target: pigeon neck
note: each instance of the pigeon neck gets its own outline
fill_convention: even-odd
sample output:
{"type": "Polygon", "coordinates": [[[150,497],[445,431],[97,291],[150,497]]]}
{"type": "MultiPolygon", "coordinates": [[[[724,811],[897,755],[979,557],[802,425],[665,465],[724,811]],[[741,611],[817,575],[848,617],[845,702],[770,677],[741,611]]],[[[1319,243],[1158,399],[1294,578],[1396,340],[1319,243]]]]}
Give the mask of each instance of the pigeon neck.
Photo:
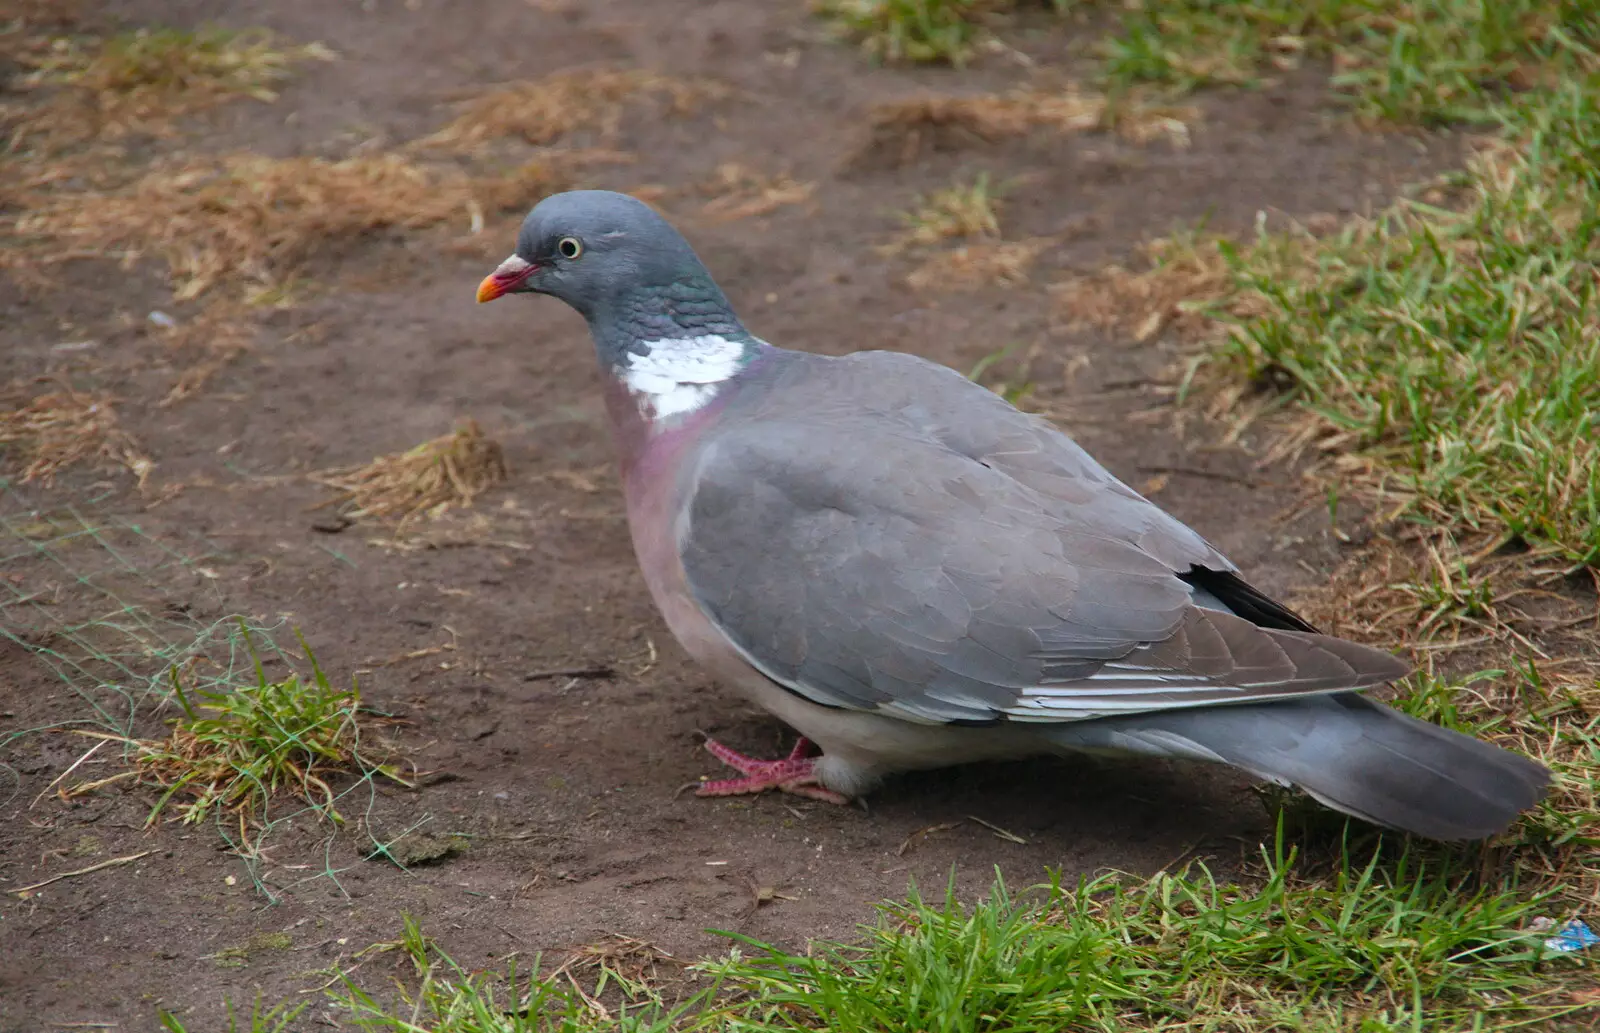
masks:
{"type": "Polygon", "coordinates": [[[704,276],[683,279],[661,288],[636,291],[606,311],[596,311],[589,320],[602,367],[632,396],[641,418],[649,425],[700,410],[718,394],[722,386],[759,355],[764,345],[745,329],[716,285],[704,276]]]}

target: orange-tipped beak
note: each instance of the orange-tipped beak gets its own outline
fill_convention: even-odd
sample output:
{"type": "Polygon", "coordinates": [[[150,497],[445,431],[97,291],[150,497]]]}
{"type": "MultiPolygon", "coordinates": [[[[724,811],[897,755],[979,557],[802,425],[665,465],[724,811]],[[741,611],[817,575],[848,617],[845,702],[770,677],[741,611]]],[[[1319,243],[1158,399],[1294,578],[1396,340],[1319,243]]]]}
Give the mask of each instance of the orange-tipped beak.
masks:
{"type": "Polygon", "coordinates": [[[503,262],[488,276],[481,282],[477,292],[477,302],[482,303],[491,301],[505,294],[515,290],[529,278],[540,267],[513,254],[503,262]]]}

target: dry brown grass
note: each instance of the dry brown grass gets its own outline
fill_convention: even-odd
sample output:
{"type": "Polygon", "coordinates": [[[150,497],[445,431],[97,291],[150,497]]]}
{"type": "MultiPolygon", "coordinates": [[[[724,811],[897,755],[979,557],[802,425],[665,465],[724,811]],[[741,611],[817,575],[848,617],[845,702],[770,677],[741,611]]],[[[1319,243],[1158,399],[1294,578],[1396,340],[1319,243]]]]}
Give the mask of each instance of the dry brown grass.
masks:
{"type": "MultiPolygon", "coordinates": [[[[1142,267],[1134,271],[1113,263],[1091,274],[1075,276],[1052,285],[1058,316],[1069,330],[1088,328],[1128,335],[1141,342],[1167,331],[1190,343],[1218,329],[1217,319],[1204,311],[1217,302],[1226,301],[1226,316],[1246,319],[1264,310],[1259,296],[1233,291],[1226,259],[1217,245],[1218,237],[1195,233],[1187,233],[1145,242],[1138,249],[1142,267]]],[[[1316,233],[1327,230],[1326,219],[1312,218],[1306,228],[1274,238],[1268,244],[1288,266],[1296,253],[1308,249],[1316,233]]]]}
{"type": "Polygon", "coordinates": [[[56,36],[41,48],[36,41],[22,49],[17,59],[32,70],[18,80],[19,89],[45,93],[45,99],[16,116],[10,146],[15,150],[38,138],[49,149],[94,138],[112,138],[132,132],[168,133],[173,119],[237,98],[276,100],[275,86],[290,76],[295,66],[310,60],[333,60],[334,54],[322,44],[291,44],[264,30],[233,31],[218,29],[186,30],[147,28],[98,40],[56,36]]]}
{"type": "Polygon", "coordinates": [[[9,466],[20,467],[22,483],[40,481],[50,485],[59,472],[78,463],[97,460],[121,465],[135,475],[142,489],[154,466],[120,425],[111,398],[108,394],[80,392],[61,384],[58,390],[32,395],[18,388],[0,396],[0,458],[9,466]]]}
{"type": "Polygon", "coordinates": [[[152,254],[167,260],[177,300],[190,300],[224,283],[244,286],[243,294],[279,289],[307,259],[330,242],[385,230],[412,230],[454,223],[465,233],[482,225],[484,213],[517,209],[567,183],[566,165],[550,156],[504,174],[474,177],[457,169],[420,165],[393,153],[334,161],[308,157],[273,159],[247,152],[154,169],[126,190],[103,193],[41,193],[30,210],[8,220],[17,245],[5,265],[42,267],[81,257],[102,256],[132,261],[152,254]]]}
{"type": "Polygon", "coordinates": [[[702,214],[714,222],[725,222],[769,214],[780,208],[803,203],[811,199],[815,190],[815,183],[797,181],[785,174],[769,175],[734,161],[722,164],[699,188],[701,193],[711,195],[702,207],[702,214]]]}
{"type": "Polygon", "coordinates": [[[969,183],[958,182],[920,197],[909,209],[900,214],[903,231],[881,249],[888,255],[912,248],[926,248],[951,240],[996,240],[1001,236],[1000,215],[1003,205],[1001,191],[992,185],[987,174],[979,174],[969,183]]]}
{"type": "Polygon", "coordinates": [[[592,1015],[604,1021],[613,1021],[612,1012],[601,1000],[609,987],[635,997],[652,992],[669,981],[667,970],[675,977],[681,974],[684,964],[647,941],[619,934],[612,934],[600,941],[572,949],[565,960],[545,977],[548,982],[557,983],[564,978],[592,1015]],[[584,981],[591,981],[590,988],[583,985],[584,981]]]}
{"type": "Polygon", "coordinates": [[[437,517],[453,507],[470,505],[479,494],[506,479],[507,471],[500,443],[486,436],[475,421],[468,419],[457,430],[403,452],[381,456],[364,465],[324,471],[313,477],[317,482],[339,490],[342,494],[322,505],[337,505],[341,516],[349,520],[398,518],[401,527],[419,517],[437,517]]]}
{"type": "Polygon", "coordinates": [[[1187,146],[1198,108],[1156,103],[1132,97],[1116,101],[1071,83],[1058,88],[1024,87],[1007,93],[959,96],[932,94],[879,104],[872,110],[869,150],[897,152],[900,162],[911,162],[925,147],[967,147],[1022,135],[1041,129],[1057,133],[1112,132],[1137,144],[1165,140],[1176,146],[1187,146]]]}
{"type": "Polygon", "coordinates": [[[1228,282],[1224,263],[1216,250],[1203,251],[1186,242],[1165,238],[1142,245],[1140,250],[1148,264],[1138,272],[1113,263],[1089,274],[1072,277],[1052,286],[1058,310],[1068,329],[1090,328],[1129,335],[1136,341],[1146,341],[1165,329],[1174,328],[1191,336],[1211,326],[1209,319],[1192,314],[1192,308],[1221,297],[1228,282]]]}
{"type": "Polygon", "coordinates": [[[559,72],[537,80],[511,83],[491,90],[464,103],[461,113],[445,128],[419,142],[421,146],[463,151],[475,150],[495,141],[514,140],[535,146],[548,144],[578,130],[591,130],[605,140],[615,136],[623,114],[631,103],[651,102],[673,114],[684,114],[706,97],[720,95],[720,88],[706,81],[685,82],[638,69],[589,68],[559,72]]]}
{"type": "Polygon", "coordinates": [[[1017,286],[1028,282],[1028,269],[1039,255],[1057,242],[1054,237],[1039,237],[1018,241],[1003,241],[1001,222],[1004,188],[992,185],[986,174],[979,174],[969,183],[959,182],[919,198],[913,207],[900,215],[904,230],[878,249],[886,257],[912,251],[921,257],[918,265],[905,280],[914,289],[967,289],[989,285],[1017,286]],[[958,247],[940,250],[935,246],[950,240],[962,242],[958,247]]]}
{"type": "Polygon", "coordinates": [[[1010,242],[996,241],[971,244],[929,256],[919,267],[907,276],[907,283],[915,289],[960,289],[990,285],[1021,286],[1029,281],[1028,271],[1035,259],[1056,242],[1054,238],[1043,237],[1010,242]]]}
{"type": "Polygon", "coordinates": [[[249,350],[256,332],[256,310],[247,305],[231,301],[217,301],[191,317],[159,332],[168,352],[180,366],[180,371],[158,406],[167,408],[196,394],[219,372],[249,350]]]}

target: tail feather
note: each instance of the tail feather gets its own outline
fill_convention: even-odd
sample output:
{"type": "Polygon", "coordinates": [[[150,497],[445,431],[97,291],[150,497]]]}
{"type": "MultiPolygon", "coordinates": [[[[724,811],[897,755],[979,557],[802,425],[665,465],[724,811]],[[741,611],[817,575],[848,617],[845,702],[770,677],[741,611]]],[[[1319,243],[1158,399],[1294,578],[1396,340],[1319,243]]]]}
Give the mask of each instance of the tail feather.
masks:
{"type": "Polygon", "coordinates": [[[1053,726],[1046,732],[1057,745],[1069,749],[1113,750],[1223,762],[1279,784],[1294,784],[1330,808],[1374,823],[1442,841],[1482,839],[1500,832],[1545,796],[1551,775],[1545,767],[1521,755],[1417,719],[1352,692],[1261,703],[1168,711],[1053,726]]]}

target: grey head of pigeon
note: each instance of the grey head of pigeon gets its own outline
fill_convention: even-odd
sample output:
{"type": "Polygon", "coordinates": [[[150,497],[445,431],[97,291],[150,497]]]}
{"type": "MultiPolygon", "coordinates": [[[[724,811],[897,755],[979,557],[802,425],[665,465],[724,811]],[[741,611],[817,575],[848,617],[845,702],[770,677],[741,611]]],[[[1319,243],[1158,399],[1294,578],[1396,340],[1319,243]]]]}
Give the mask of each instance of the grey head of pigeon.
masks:
{"type": "Polygon", "coordinates": [[[521,226],[515,252],[480,284],[479,303],[520,291],[545,294],[564,301],[587,319],[602,364],[615,371],[648,366],[652,351],[678,352],[680,366],[695,355],[683,342],[707,341],[699,356],[703,362],[707,350],[726,356],[732,366],[746,362],[760,347],[734,313],[726,297],[683,236],[644,202],[624,194],[597,189],[553,194],[534,207],[521,226]]]}

